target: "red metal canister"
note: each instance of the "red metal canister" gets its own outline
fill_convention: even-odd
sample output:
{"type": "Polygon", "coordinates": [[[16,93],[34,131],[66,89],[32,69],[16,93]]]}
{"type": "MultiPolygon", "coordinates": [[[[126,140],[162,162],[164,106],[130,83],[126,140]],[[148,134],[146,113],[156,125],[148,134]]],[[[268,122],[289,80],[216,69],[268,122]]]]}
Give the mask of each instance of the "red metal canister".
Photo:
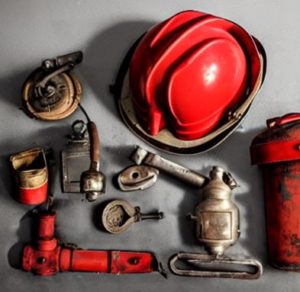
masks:
{"type": "Polygon", "coordinates": [[[265,205],[269,258],[272,265],[279,269],[300,271],[300,113],[292,113],[279,118],[275,118],[267,121],[268,128],[264,131],[256,136],[252,142],[251,149],[251,156],[252,164],[258,164],[262,168],[264,183],[265,205]]]}

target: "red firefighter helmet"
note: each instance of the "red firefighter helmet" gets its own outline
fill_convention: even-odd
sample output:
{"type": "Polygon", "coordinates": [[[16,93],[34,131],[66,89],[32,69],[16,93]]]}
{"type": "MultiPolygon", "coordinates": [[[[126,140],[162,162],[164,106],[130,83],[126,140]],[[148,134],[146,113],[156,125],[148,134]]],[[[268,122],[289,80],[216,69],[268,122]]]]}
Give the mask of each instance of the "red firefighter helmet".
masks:
{"type": "Polygon", "coordinates": [[[263,81],[264,71],[264,56],[261,45],[241,27],[230,21],[198,11],[184,11],[155,26],[146,33],[138,43],[130,60],[128,76],[124,79],[120,102],[121,113],[128,125],[138,134],[153,144],[170,151],[189,153],[207,150],[224,140],[234,129],[247,111],[263,81]]]}

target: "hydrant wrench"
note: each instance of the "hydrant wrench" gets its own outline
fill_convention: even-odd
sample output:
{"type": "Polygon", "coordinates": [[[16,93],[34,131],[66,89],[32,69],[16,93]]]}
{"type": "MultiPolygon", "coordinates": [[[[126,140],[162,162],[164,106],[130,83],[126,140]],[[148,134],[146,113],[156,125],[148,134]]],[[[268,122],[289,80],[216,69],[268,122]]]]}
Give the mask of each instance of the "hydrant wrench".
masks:
{"type": "Polygon", "coordinates": [[[73,245],[69,244],[60,244],[55,236],[55,225],[56,213],[53,211],[46,211],[38,213],[38,233],[35,241],[26,245],[23,250],[22,265],[23,271],[32,272],[37,275],[44,276],[54,275],[58,272],[65,272],[69,271],[78,272],[90,272],[118,274],[139,273],[149,273],[155,271],[159,271],[163,276],[167,276],[160,265],[152,253],[148,252],[115,251],[99,250],[85,250],[77,248],[73,245]]]}

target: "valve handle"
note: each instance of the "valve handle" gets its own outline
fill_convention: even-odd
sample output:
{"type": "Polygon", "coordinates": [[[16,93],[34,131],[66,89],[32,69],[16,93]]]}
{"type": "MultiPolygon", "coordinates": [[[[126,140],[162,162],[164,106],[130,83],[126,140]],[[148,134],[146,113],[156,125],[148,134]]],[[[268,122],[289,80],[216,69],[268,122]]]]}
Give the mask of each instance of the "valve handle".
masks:
{"type": "Polygon", "coordinates": [[[83,54],[81,51],[77,51],[77,52],[70,53],[65,55],[59,56],[55,58],[51,59],[47,59],[42,62],[42,67],[45,71],[60,67],[61,67],[67,64],[68,63],[72,63],[74,66],[82,62],[83,58],[83,54]]]}
{"type": "Polygon", "coordinates": [[[54,77],[68,71],[72,70],[77,64],[81,63],[82,59],[83,59],[83,55],[81,51],[77,51],[79,52],[76,52],[61,56],[59,56],[53,59],[47,59],[42,62],[42,68],[45,72],[46,73],[42,79],[38,81],[35,85],[35,94],[40,97],[44,96],[42,89],[46,88],[48,82],[54,77]]]}

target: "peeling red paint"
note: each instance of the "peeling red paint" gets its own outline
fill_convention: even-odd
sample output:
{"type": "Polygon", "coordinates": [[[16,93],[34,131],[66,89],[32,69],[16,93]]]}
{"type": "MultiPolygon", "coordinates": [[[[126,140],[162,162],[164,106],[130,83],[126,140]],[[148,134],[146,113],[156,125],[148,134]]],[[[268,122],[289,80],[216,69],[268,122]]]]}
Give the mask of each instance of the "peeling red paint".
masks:
{"type": "Polygon", "coordinates": [[[255,137],[251,146],[251,155],[252,163],[261,165],[264,181],[265,206],[269,257],[273,265],[283,269],[300,271],[300,151],[299,147],[300,143],[300,114],[290,114],[279,118],[275,118],[266,130],[255,137]]]}

